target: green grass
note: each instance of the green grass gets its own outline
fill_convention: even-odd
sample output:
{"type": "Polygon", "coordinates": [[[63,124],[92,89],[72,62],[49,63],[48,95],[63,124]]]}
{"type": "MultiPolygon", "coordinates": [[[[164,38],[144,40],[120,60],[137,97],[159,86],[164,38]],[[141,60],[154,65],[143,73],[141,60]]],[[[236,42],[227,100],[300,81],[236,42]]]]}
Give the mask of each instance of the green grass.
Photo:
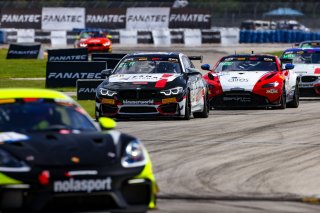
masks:
{"type": "Polygon", "coordinates": [[[41,59],[6,59],[6,57],[8,49],[0,49],[0,79],[5,78],[29,78],[34,77],[32,78],[41,77],[45,77],[46,73],[46,64],[47,58],[41,59]]]}
{"type": "Polygon", "coordinates": [[[75,96],[71,96],[74,100],[78,102],[88,113],[92,118],[95,118],[95,101],[91,100],[77,100],[77,97],[75,96]]]}

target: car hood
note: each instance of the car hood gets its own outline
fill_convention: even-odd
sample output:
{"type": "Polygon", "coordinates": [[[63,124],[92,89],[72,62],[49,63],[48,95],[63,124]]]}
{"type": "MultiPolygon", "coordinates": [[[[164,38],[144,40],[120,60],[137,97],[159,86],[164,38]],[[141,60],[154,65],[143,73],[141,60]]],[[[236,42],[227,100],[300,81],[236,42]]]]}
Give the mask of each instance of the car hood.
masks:
{"type": "Polygon", "coordinates": [[[297,75],[314,74],[320,74],[320,64],[295,64],[295,66],[293,70],[297,75]]]}
{"type": "Polygon", "coordinates": [[[85,39],[85,43],[89,44],[94,43],[104,43],[110,41],[108,38],[90,38],[86,40],[85,39]]]}
{"type": "Polygon", "coordinates": [[[169,88],[183,84],[183,76],[180,74],[115,74],[117,75],[112,75],[108,78],[107,82],[103,84],[104,89],[105,88],[117,90],[128,89],[151,89],[153,88],[158,89],[169,88]]]}
{"type": "Polygon", "coordinates": [[[95,166],[99,165],[103,166],[113,164],[117,156],[116,145],[119,141],[115,141],[112,134],[105,134],[96,132],[92,133],[67,134],[63,134],[55,132],[46,132],[25,134],[14,132],[8,133],[1,133],[1,135],[10,134],[10,139],[1,143],[0,147],[7,151],[16,157],[27,162],[31,165],[36,166],[95,166]]]}
{"type": "Polygon", "coordinates": [[[232,71],[228,72],[221,72],[216,74],[219,76],[219,80],[222,87],[223,91],[229,91],[235,89],[243,89],[246,91],[252,91],[254,87],[258,80],[262,78],[268,71],[232,71]]]}

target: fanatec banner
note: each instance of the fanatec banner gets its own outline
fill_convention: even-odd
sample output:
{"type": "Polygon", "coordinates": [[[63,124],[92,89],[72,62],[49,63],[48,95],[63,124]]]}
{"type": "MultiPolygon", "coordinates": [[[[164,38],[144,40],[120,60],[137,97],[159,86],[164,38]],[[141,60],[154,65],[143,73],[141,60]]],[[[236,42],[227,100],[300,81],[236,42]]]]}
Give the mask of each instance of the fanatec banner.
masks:
{"type": "Polygon", "coordinates": [[[72,62],[65,62],[67,61],[59,62],[52,62],[48,61],[46,69],[46,87],[75,87],[77,79],[101,79],[101,71],[106,69],[106,62],[91,62],[93,61],[87,62],[80,61],[72,62]]]}
{"type": "Polygon", "coordinates": [[[41,27],[41,9],[3,9],[2,7],[1,12],[1,28],[7,28],[26,29],[40,29],[41,27]]]}
{"type": "Polygon", "coordinates": [[[45,30],[71,30],[74,28],[85,28],[85,8],[76,8],[56,7],[58,8],[50,7],[44,7],[42,10],[42,29],[45,30]]]}
{"type": "Polygon", "coordinates": [[[170,8],[162,7],[135,7],[133,8],[127,8],[126,24],[126,28],[129,29],[159,29],[168,28],[169,26],[169,18],[170,8]]]}
{"type": "Polygon", "coordinates": [[[126,27],[126,9],[87,9],[86,12],[86,28],[96,28],[115,29],[122,29],[126,27]]]}
{"type": "Polygon", "coordinates": [[[48,50],[48,61],[88,61],[88,53],[87,48],[72,48],[70,49],[56,49],[48,50]]]}
{"type": "Polygon", "coordinates": [[[211,13],[209,10],[201,9],[186,9],[182,8],[184,9],[171,9],[169,21],[169,28],[183,28],[202,29],[207,29],[211,28],[211,13]]]}

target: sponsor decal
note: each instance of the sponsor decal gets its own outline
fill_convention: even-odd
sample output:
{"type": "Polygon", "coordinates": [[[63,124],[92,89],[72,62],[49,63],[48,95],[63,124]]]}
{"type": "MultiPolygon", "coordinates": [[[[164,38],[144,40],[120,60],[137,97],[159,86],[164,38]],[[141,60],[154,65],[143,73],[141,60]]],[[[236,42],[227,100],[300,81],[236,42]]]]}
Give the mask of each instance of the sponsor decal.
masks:
{"type": "Polygon", "coordinates": [[[241,103],[249,103],[251,102],[251,98],[249,97],[223,97],[223,100],[226,101],[235,101],[241,103]]]}
{"type": "Polygon", "coordinates": [[[157,81],[155,85],[155,88],[165,88],[166,85],[168,81],[168,79],[172,76],[174,75],[170,74],[163,74],[160,80],[157,81]]]}
{"type": "Polygon", "coordinates": [[[176,98],[164,98],[166,99],[162,99],[162,103],[164,104],[171,103],[175,103],[176,102],[176,98]]]}
{"type": "Polygon", "coordinates": [[[267,92],[265,93],[270,94],[276,94],[280,92],[276,89],[270,89],[265,91],[267,92]]]}
{"type": "Polygon", "coordinates": [[[109,104],[114,105],[115,104],[115,100],[113,99],[109,99],[103,98],[101,101],[101,103],[105,104],[109,104]]]}
{"type": "Polygon", "coordinates": [[[229,79],[228,82],[248,82],[248,79],[237,77],[233,77],[229,79]]]}
{"type": "Polygon", "coordinates": [[[65,72],[67,73],[60,73],[52,72],[48,74],[48,79],[79,79],[79,78],[94,79],[101,78],[101,73],[71,73],[65,72]]]}
{"type": "Polygon", "coordinates": [[[96,88],[80,88],[79,91],[79,93],[96,93],[96,88]]]}
{"type": "Polygon", "coordinates": [[[70,56],[51,56],[49,57],[49,61],[79,61],[77,60],[86,61],[87,59],[87,55],[72,55],[70,56]]]}
{"type": "Polygon", "coordinates": [[[154,104],[154,100],[150,99],[151,100],[139,100],[135,101],[131,100],[124,100],[123,103],[125,105],[150,105],[154,104]]]}
{"type": "Polygon", "coordinates": [[[54,192],[85,192],[90,193],[94,191],[107,191],[111,190],[112,178],[108,177],[104,179],[94,179],[76,180],[72,178],[68,180],[60,181],[54,181],[54,192]]]}
{"type": "Polygon", "coordinates": [[[305,83],[301,83],[300,82],[299,87],[304,88],[310,88],[314,87],[314,84],[313,83],[303,84],[305,83]]]}
{"type": "Polygon", "coordinates": [[[7,142],[7,143],[20,141],[27,140],[30,138],[26,135],[15,132],[2,132],[4,133],[0,133],[0,142],[7,142]]]}

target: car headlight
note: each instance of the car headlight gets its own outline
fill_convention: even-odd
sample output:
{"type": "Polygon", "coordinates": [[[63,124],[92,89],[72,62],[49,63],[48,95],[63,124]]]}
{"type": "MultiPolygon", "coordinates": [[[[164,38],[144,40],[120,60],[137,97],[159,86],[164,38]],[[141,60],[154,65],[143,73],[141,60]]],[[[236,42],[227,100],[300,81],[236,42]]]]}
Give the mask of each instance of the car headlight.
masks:
{"type": "Polygon", "coordinates": [[[279,84],[279,82],[275,81],[277,82],[274,82],[266,84],[263,85],[262,88],[268,88],[277,87],[279,84]]]}
{"type": "Polygon", "coordinates": [[[108,46],[112,43],[110,41],[106,41],[108,42],[103,43],[103,46],[108,46]]]}
{"type": "Polygon", "coordinates": [[[87,47],[87,44],[85,43],[80,43],[80,47],[87,47]]]}
{"type": "Polygon", "coordinates": [[[122,166],[126,168],[137,167],[145,165],[147,160],[145,152],[146,152],[145,148],[139,140],[134,140],[130,142],[125,149],[121,162],[122,166]]]}
{"type": "Polygon", "coordinates": [[[11,172],[26,172],[30,171],[30,167],[24,162],[17,159],[9,153],[4,150],[0,149],[0,171],[11,172]]]}
{"type": "Polygon", "coordinates": [[[179,94],[183,92],[183,88],[181,87],[176,87],[171,89],[165,90],[160,91],[160,93],[165,95],[168,96],[175,95],[179,94]]]}
{"type": "Polygon", "coordinates": [[[110,97],[115,95],[118,93],[115,91],[109,90],[104,88],[100,88],[99,91],[100,95],[106,96],[110,96],[110,97]]]}

